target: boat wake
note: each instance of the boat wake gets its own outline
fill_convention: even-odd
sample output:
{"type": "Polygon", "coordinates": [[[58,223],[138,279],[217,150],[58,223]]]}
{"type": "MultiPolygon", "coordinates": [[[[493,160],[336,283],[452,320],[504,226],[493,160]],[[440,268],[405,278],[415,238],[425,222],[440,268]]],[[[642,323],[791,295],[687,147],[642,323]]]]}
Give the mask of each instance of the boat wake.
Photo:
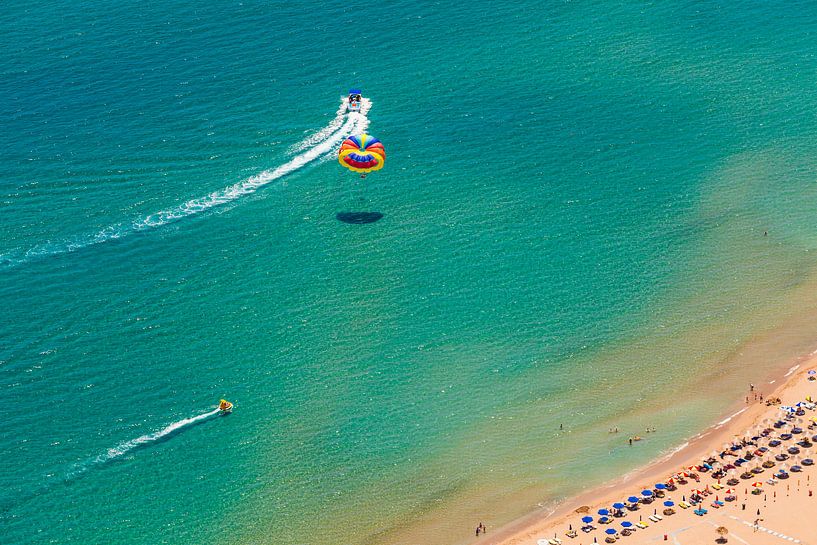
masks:
{"type": "Polygon", "coordinates": [[[13,268],[40,258],[44,258],[77,251],[95,245],[125,237],[132,234],[149,231],[237,200],[253,193],[275,181],[300,169],[318,159],[331,155],[348,135],[364,133],[369,124],[367,114],[371,107],[371,101],[364,98],[360,112],[346,112],[348,98],[343,98],[335,117],[324,127],[292,147],[289,152],[298,154],[278,167],[264,171],[240,182],[198,198],[192,199],[178,205],[138,219],[129,224],[112,225],[94,234],[54,243],[43,243],[27,250],[19,250],[0,254],[0,270],[13,268]]]}
{"type": "MultiPolygon", "coordinates": [[[[11,498],[0,499],[0,517],[15,507],[52,490],[54,486],[69,485],[81,478],[91,469],[116,460],[135,450],[166,440],[179,433],[183,430],[201,423],[219,414],[220,409],[215,409],[199,415],[177,421],[156,432],[144,435],[122,443],[93,458],[77,464],[61,478],[50,480],[37,489],[21,493],[17,493],[11,498]]],[[[53,473],[50,477],[56,477],[53,473]]]]}
{"type": "Polygon", "coordinates": [[[65,476],[67,481],[75,478],[95,466],[115,460],[139,448],[168,439],[172,436],[179,433],[184,429],[202,422],[219,414],[220,409],[215,409],[206,413],[177,421],[154,433],[146,434],[131,440],[121,443],[115,447],[109,449],[105,452],[86,462],[79,465],[65,476]]]}

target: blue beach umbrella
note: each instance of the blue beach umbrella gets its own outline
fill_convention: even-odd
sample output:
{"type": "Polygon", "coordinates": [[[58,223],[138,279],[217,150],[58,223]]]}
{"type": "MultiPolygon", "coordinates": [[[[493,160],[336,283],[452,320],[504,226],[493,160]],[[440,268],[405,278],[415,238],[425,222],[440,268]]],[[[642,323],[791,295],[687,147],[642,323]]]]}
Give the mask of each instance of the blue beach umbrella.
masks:
{"type": "Polygon", "coordinates": [[[605,530],[605,534],[606,533],[610,535],[613,535],[617,533],[617,530],[613,528],[609,528],[605,530]]]}
{"type": "Polygon", "coordinates": [[[598,512],[599,515],[606,516],[610,514],[609,510],[607,509],[599,509],[598,512]]]}
{"type": "Polygon", "coordinates": [[[628,498],[628,502],[633,503],[638,503],[639,499],[639,498],[635,496],[631,496],[628,498]]]}
{"type": "Polygon", "coordinates": [[[653,494],[654,493],[650,490],[643,490],[641,493],[643,496],[648,497],[652,496],[653,494]]]}
{"type": "Polygon", "coordinates": [[[674,502],[670,501],[667,501],[663,502],[663,505],[667,507],[672,507],[674,506],[674,502]]]}
{"type": "Polygon", "coordinates": [[[624,521],[620,524],[625,528],[629,528],[633,526],[633,523],[629,521],[624,521]]]}
{"type": "Polygon", "coordinates": [[[663,483],[656,483],[654,487],[655,489],[662,490],[666,489],[668,487],[663,483]]]}
{"type": "Polygon", "coordinates": [[[583,523],[588,524],[586,523],[591,523],[593,520],[593,518],[589,516],[586,516],[581,519],[583,523]]]}
{"type": "Polygon", "coordinates": [[[615,509],[623,509],[625,506],[626,505],[620,502],[616,502],[611,506],[615,509]]]}

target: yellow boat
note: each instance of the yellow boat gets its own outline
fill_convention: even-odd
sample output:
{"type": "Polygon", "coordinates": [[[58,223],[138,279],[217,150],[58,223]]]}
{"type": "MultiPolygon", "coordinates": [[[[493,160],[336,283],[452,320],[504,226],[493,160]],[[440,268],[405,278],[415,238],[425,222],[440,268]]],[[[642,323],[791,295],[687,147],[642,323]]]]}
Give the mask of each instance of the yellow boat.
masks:
{"type": "Polygon", "coordinates": [[[233,404],[227,400],[221,399],[218,408],[220,411],[222,415],[230,414],[231,413],[233,408],[233,404]]]}

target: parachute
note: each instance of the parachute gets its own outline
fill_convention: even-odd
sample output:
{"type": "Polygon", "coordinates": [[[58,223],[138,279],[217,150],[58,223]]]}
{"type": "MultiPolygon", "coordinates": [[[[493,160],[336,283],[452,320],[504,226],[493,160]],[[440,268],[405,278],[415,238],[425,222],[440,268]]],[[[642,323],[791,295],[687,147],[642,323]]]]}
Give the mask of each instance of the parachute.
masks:
{"type": "Polygon", "coordinates": [[[348,137],[341,145],[338,155],[338,159],[341,165],[350,170],[361,174],[364,178],[367,173],[381,169],[385,161],[386,156],[384,146],[378,139],[366,134],[348,137]]]}

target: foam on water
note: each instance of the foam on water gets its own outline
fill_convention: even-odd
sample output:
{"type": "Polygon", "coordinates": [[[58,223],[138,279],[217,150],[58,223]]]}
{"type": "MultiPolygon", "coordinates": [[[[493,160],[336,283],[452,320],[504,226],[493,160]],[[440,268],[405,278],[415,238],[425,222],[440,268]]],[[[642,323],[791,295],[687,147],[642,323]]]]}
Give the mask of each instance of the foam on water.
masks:
{"type": "MultiPolygon", "coordinates": [[[[348,97],[342,97],[340,105],[333,119],[325,127],[294,145],[289,148],[289,153],[298,153],[320,143],[330,136],[342,126],[347,116],[348,101],[348,97]]],[[[365,100],[361,110],[366,106],[365,103],[370,101],[365,100]]]]}
{"type": "Polygon", "coordinates": [[[154,433],[146,434],[131,440],[122,443],[109,449],[104,453],[99,455],[87,462],[80,465],[65,477],[69,480],[78,476],[94,466],[114,460],[138,448],[161,440],[181,431],[182,429],[208,419],[220,413],[219,409],[213,410],[193,417],[187,418],[177,421],[154,433]]]}
{"type": "Polygon", "coordinates": [[[322,129],[297,144],[291,151],[301,153],[282,165],[262,172],[233,185],[136,220],[129,224],[118,224],[109,226],[94,234],[55,243],[45,242],[25,251],[0,254],[0,269],[9,269],[37,259],[73,252],[87,247],[122,238],[131,234],[151,230],[206,211],[231,202],[253,193],[275,181],[302,168],[315,160],[332,154],[347,136],[364,132],[369,124],[367,114],[372,104],[369,99],[363,99],[360,112],[346,112],[347,98],[343,98],[335,117],[322,129]]]}
{"type": "Polygon", "coordinates": [[[183,428],[217,415],[219,412],[219,408],[206,413],[192,417],[180,420],[169,425],[158,432],[147,434],[123,443],[115,447],[110,449],[104,454],[97,456],[94,460],[95,463],[103,463],[119,457],[140,446],[157,441],[179,431],[183,428]]]}
{"type": "Polygon", "coordinates": [[[202,414],[177,421],[153,433],[146,434],[131,440],[121,443],[115,447],[109,449],[104,453],[81,463],[76,464],[71,470],[67,472],[61,480],[47,482],[39,487],[17,495],[10,501],[0,503],[0,513],[4,513],[15,506],[21,505],[38,496],[48,492],[53,486],[61,484],[68,484],[81,477],[94,467],[113,461],[138,448],[160,441],[180,432],[185,428],[202,422],[219,414],[220,409],[215,409],[202,414]]]}

